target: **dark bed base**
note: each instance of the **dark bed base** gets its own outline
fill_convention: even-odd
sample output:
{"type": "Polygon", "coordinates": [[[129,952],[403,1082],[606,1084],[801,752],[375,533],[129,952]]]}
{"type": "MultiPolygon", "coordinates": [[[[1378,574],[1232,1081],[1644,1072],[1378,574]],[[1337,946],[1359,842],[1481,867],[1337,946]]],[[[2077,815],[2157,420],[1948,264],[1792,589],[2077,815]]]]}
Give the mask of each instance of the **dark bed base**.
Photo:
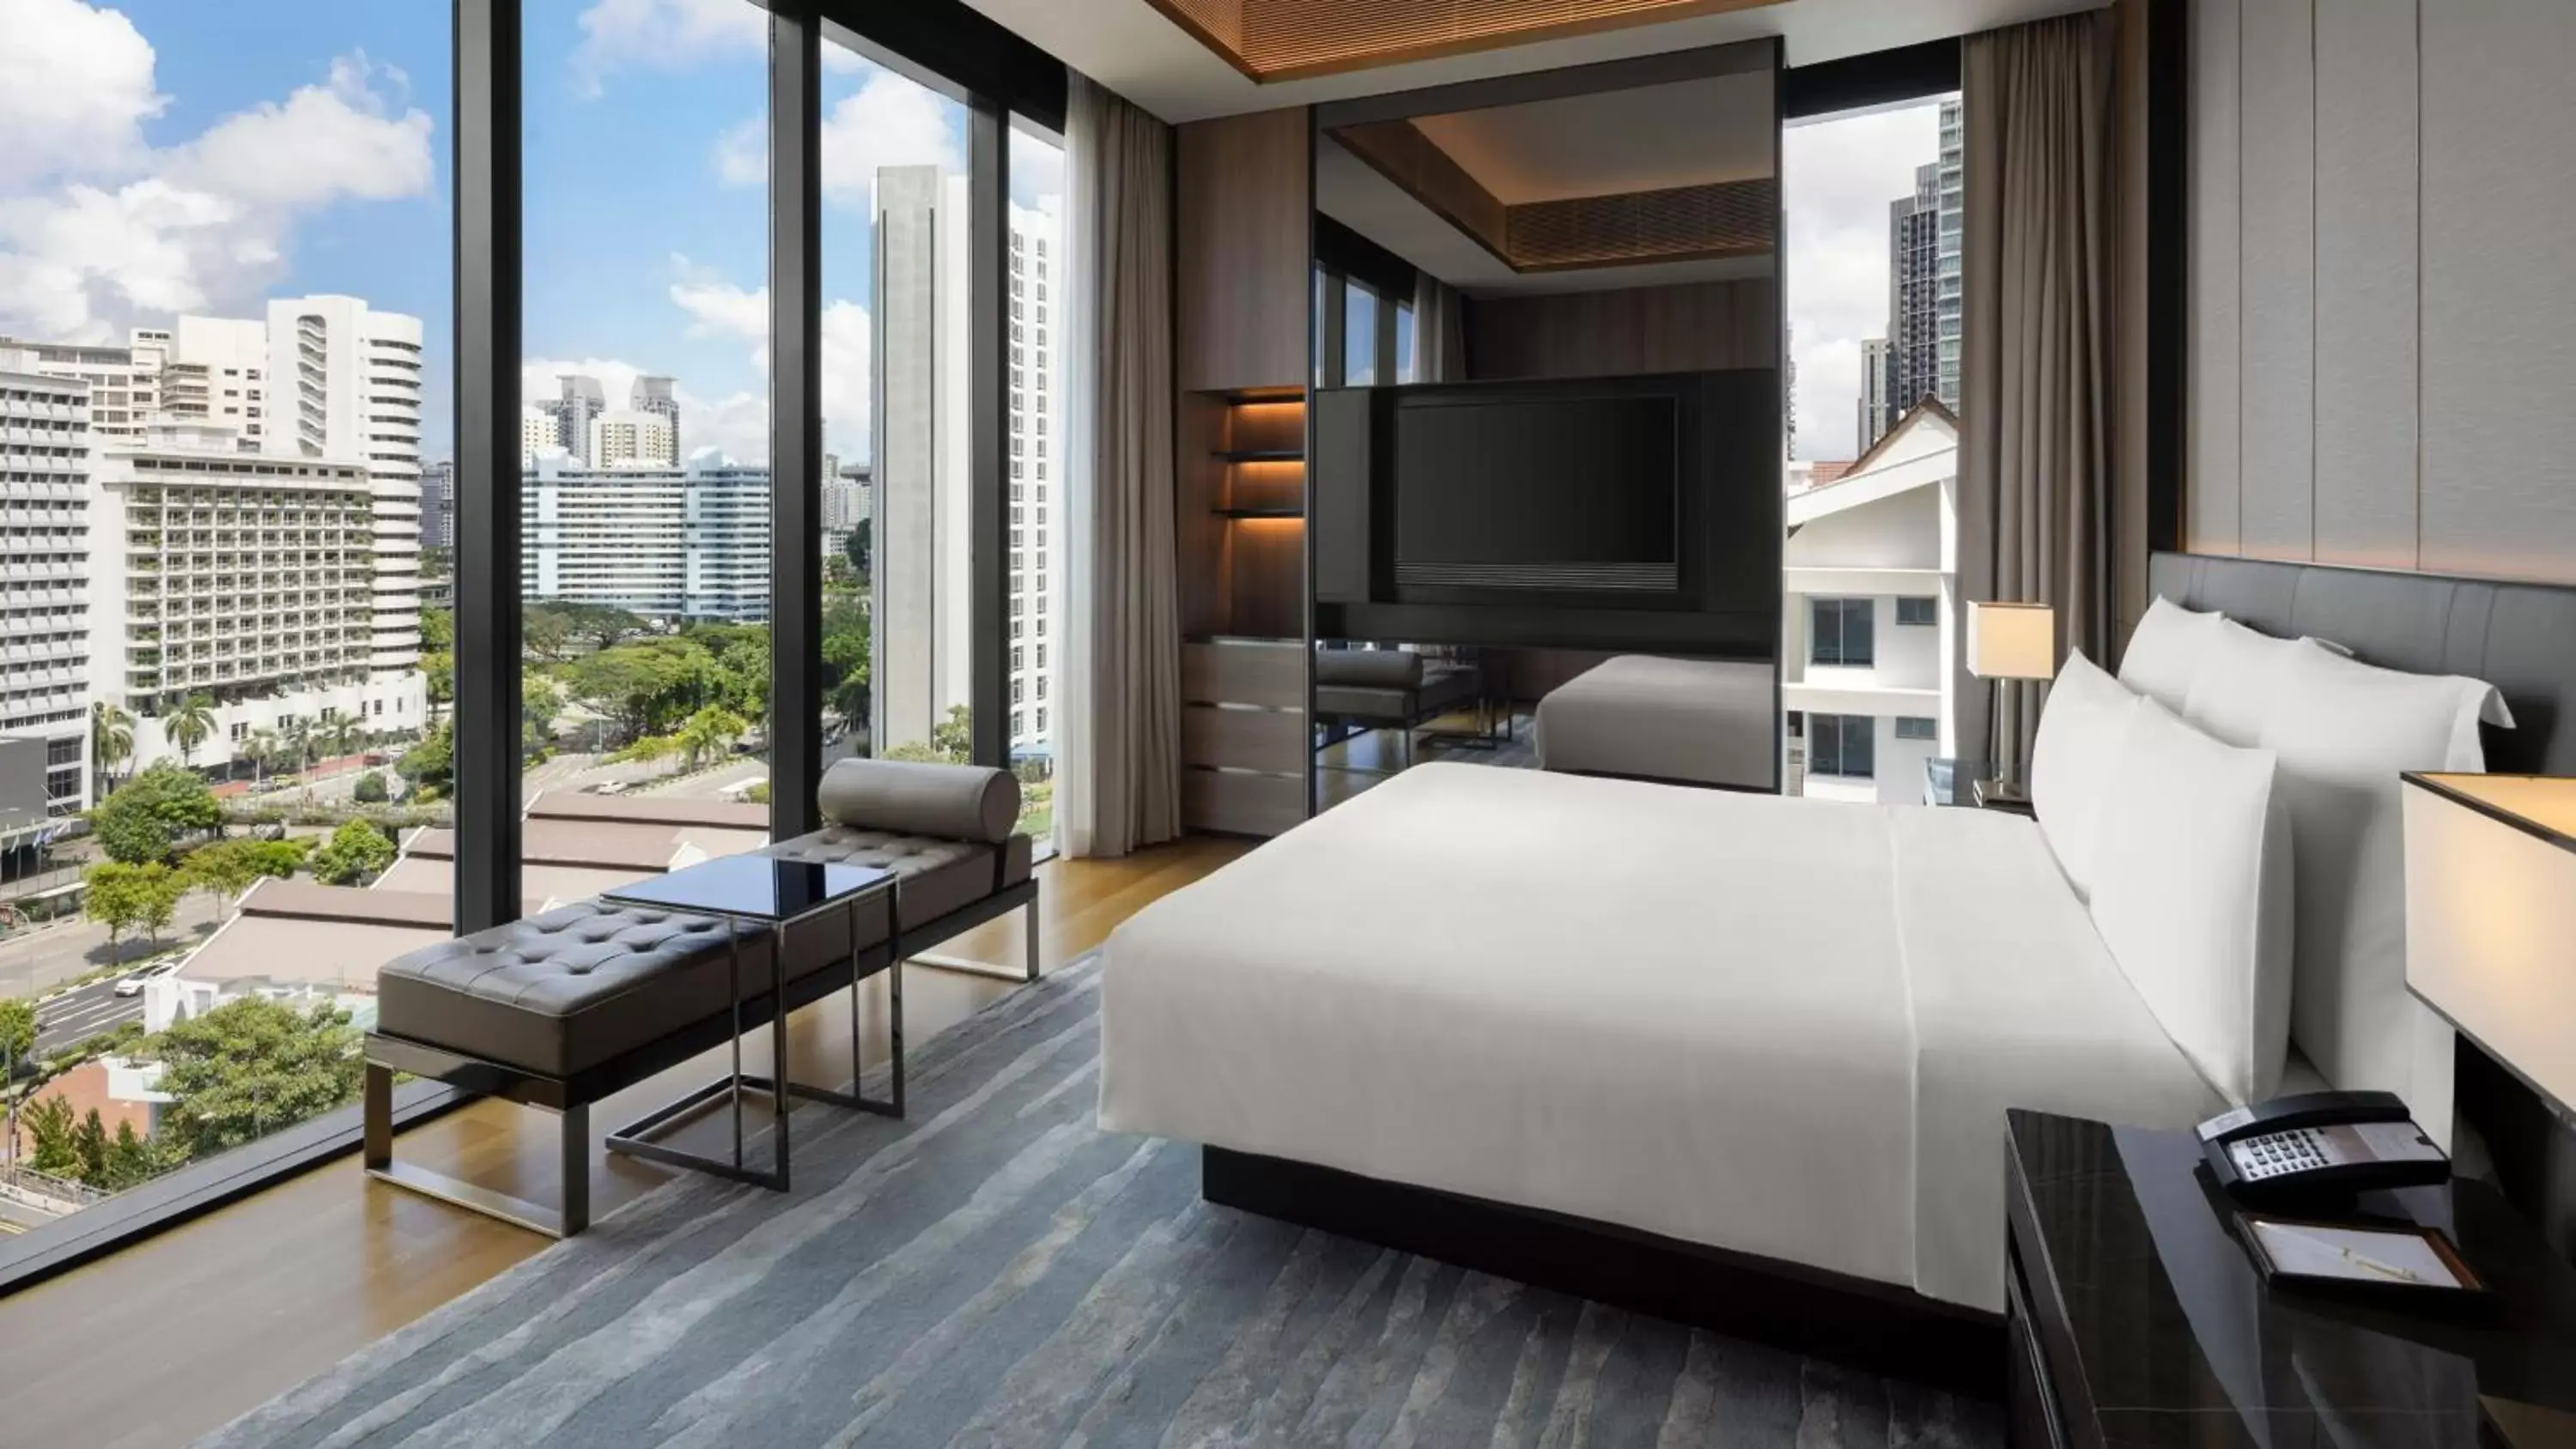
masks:
{"type": "Polygon", "coordinates": [[[1201,1148],[1205,1200],[1744,1339],[1979,1398],[2001,1400],[2006,1362],[2002,1318],[1868,1280],[1580,1219],[1378,1180],[1323,1167],[1212,1147],[1201,1148]]]}

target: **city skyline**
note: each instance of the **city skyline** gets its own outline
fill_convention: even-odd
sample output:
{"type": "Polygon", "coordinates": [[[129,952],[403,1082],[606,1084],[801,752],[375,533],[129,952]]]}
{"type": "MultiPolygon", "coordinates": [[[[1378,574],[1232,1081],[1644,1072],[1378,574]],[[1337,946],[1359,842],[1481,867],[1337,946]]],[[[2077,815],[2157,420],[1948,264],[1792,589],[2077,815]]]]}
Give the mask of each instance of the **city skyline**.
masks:
{"type": "MultiPolygon", "coordinates": [[[[448,24],[435,8],[277,0],[254,7],[214,7],[177,0],[16,0],[0,58],[13,73],[79,73],[86,82],[0,102],[0,333],[51,343],[124,344],[130,327],[166,327],[181,313],[247,317],[273,296],[338,293],[423,321],[422,460],[452,457],[448,24]]],[[[636,375],[683,378],[675,404],[697,419],[683,452],[709,446],[745,464],[766,461],[765,20],[741,0],[600,0],[529,9],[525,360],[528,401],[553,397],[564,373],[595,375],[620,400],[636,375]],[[622,160],[658,156],[654,187],[637,187],[622,160]]],[[[948,101],[844,48],[825,46],[826,424],[833,448],[858,457],[869,432],[870,183],[878,167],[914,161],[964,167],[964,119],[948,101]]],[[[1061,161],[1043,148],[1016,146],[1011,205],[1050,226],[1061,207],[1061,161]]]]}

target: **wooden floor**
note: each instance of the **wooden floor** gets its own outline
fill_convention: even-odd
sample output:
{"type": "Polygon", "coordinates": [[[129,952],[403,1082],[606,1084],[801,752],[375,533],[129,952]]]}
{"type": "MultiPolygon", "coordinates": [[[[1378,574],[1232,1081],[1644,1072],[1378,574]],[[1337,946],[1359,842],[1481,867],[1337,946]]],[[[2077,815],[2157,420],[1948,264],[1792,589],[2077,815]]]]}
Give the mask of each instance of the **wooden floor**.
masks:
{"type": "MultiPolygon", "coordinates": [[[[353,1155],[0,1303],[0,1443],[113,1446],[183,1445],[546,1247],[537,1235],[367,1180],[353,1155]]],[[[1091,949],[1132,912],[1242,854],[1248,842],[1196,837],[1117,861],[1052,862],[1040,867],[1042,960],[1054,965],[1091,949]]],[[[487,1100],[404,1135],[402,1157],[546,1204],[558,1200],[553,1116],[487,1100]]],[[[917,967],[905,976],[906,1035],[917,1043],[1011,989],[1004,981],[917,967]]],[[[791,1055],[805,1080],[847,1079],[847,997],[835,994],[791,1018],[791,1055]]],[[[594,1136],[722,1070],[718,1052],[592,1109],[594,1136]]],[[[666,1180],[674,1171],[593,1150],[592,1211],[602,1216],[666,1180]]],[[[1023,918],[1015,912],[947,945],[940,954],[1017,968],[1021,965],[1023,918]]],[[[882,1051],[882,999],[871,999],[862,1017],[870,1062],[882,1051]]],[[[714,1122],[699,1122],[707,1146],[730,1140],[714,1122]]]]}

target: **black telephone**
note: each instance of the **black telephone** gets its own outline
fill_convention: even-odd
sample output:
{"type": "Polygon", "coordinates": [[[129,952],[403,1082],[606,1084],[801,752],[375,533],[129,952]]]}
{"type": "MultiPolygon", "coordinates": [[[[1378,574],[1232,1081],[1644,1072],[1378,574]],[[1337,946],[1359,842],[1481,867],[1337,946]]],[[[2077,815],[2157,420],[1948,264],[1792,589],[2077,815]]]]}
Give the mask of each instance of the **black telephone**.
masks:
{"type": "Polygon", "coordinates": [[[2450,1177],[2449,1160],[2414,1123],[2402,1099],[2388,1092],[2326,1092],[2293,1094],[2223,1113],[2200,1124],[2196,1131],[2217,1184],[2239,1202],[2256,1207],[2282,1207],[2340,1201],[2366,1190],[2445,1183],[2450,1177]]]}

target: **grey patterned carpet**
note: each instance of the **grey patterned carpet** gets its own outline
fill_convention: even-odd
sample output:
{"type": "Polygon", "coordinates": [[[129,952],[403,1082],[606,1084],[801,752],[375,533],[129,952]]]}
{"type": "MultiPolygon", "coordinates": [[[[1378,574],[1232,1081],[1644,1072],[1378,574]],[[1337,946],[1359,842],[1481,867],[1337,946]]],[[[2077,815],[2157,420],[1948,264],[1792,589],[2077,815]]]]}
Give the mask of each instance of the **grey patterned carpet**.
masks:
{"type": "Polygon", "coordinates": [[[1062,969],[917,1049],[906,1123],[810,1107],[798,1115],[797,1190],[784,1196],[687,1175],[202,1440],[217,1446],[646,1446],[1983,1445],[2001,1441],[1994,1409],[1202,1203],[1194,1149],[1095,1129],[1097,958],[1062,969]]]}

